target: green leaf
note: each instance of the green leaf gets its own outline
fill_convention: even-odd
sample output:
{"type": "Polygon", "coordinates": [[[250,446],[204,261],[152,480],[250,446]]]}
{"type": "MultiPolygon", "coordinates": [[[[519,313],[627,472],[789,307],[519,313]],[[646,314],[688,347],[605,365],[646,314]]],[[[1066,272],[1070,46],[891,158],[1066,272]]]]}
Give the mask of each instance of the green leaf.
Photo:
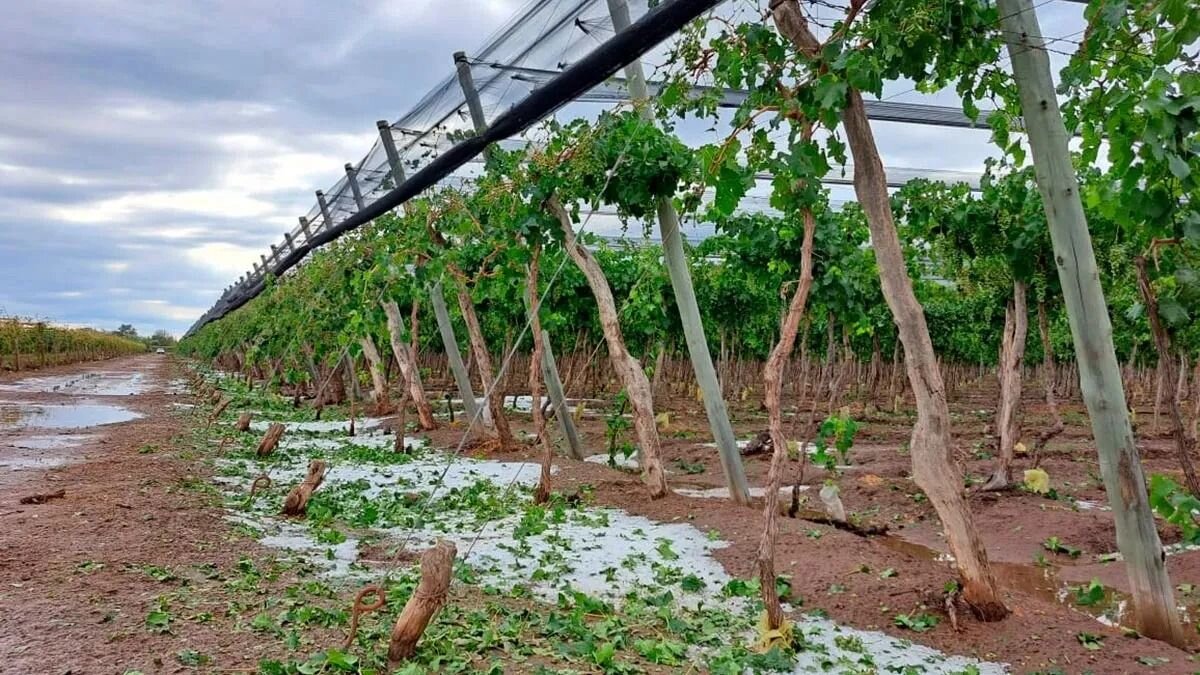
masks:
{"type": "Polygon", "coordinates": [[[1168,324],[1174,327],[1186,325],[1190,322],[1190,317],[1186,308],[1176,299],[1172,297],[1168,297],[1160,299],[1159,306],[1159,313],[1168,324]]]}
{"type": "Polygon", "coordinates": [[[1189,165],[1180,157],[1174,153],[1168,153],[1167,157],[1169,169],[1178,179],[1183,180],[1187,178],[1191,172],[1189,165]]]}
{"type": "Polygon", "coordinates": [[[1090,633],[1082,632],[1077,634],[1077,639],[1084,648],[1090,650],[1099,650],[1103,645],[1103,637],[1090,633]]]}

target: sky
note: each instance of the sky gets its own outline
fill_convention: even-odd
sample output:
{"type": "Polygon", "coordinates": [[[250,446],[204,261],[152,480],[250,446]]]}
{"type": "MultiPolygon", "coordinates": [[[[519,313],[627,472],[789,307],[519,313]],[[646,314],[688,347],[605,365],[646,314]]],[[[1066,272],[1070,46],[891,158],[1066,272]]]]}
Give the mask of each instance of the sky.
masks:
{"type": "MultiPolygon", "coordinates": [[[[326,188],[342,175],[342,164],[359,160],[377,137],[376,119],[397,119],[452,70],[451,52],[473,49],[525,4],[525,0],[182,0],[147,3],[130,0],[40,0],[7,5],[0,27],[0,313],[108,329],[130,322],[144,335],[163,328],[179,336],[239,276],[313,205],[313,190],[326,188]]],[[[876,131],[886,165],[978,171],[991,150],[985,132],[878,123],[876,131]]],[[[1054,3],[1038,9],[1046,35],[1065,35],[1081,27],[1079,5],[1054,3]]],[[[896,99],[953,104],[953,99],[922,98],[899,83],[889,89],[896,99]]]]}

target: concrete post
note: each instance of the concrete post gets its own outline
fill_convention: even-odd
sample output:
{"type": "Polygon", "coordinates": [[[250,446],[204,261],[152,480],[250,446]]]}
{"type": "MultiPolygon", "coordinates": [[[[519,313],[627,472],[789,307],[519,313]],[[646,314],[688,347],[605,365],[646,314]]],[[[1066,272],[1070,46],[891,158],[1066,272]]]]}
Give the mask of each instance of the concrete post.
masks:
{"type": "Polygon", "coordinates": [[[345,163],[344,168],[354,201],[356,205],[357,209],[361,211],[364,207],[364,203],[357,177],[357,172],[351,163],[345,163]]]}
{"type": "Polygon", "coordinates": [[[380,120],[376,122],[382,144],[389,162],[393,187],[399,186],[405,179],[405,172],[391,130],[390,124],[385,120],[380,120]]]}
{"type": "Polygon", "coordinates": [[[464,407],[464,411],[470,420],[480,419],[480,414],[467,370],[462,360],[444,297],[441,282],[434,284],[431,290],[431,300],[435,316],[451,370],[464,407]]]}
{"type": "Polygon", "coordinates": [[[487,128],[487,123],[478,93],[474,83],[465,52],[455,52],[453,56],[459,83],[463,91],[476,134],[482,134],[487,128]]]}
{"type": "MultiPolygon", "coordinates": [[[[436,282],[429,291],[444,350],[466,413],[469,419],[479,419],[479,413],[468,372],[462,358],[450,319],[441,284],[436,282]]],[[[406,181],[406,175],[391,133],[390,125],[384,120],[378,120],[377,125],[383,146],[391,167],[393,181],[398,185],[406,181]]]]}
{"type": "MultiPolygon", "coordinates": [[[[678,215],[669,197],[660,200],[657,210],[664,255],[685,335],[685,339],[698,383],[703,393],[704,403],[712,434],[717,445],[728,488],[734,501],[740,504],[749,504],[749,492],[741,458],[708,346],[683,245],[678,215]]],[[[636,102],[644,102],[649,98],[641,60],[635,59],[625,67],[630,96],[636,102]]],[[[619,32],[630,27],[630,17],[625,0],[607,0],[614,31],[619,32]]],[[[642,107],[642,115],[649,123],[654,118],[650,107],[642,107]]]]}
{"type": "Polygon", "coordinates": [[[323,221],[323,226],[317,230],[332,228],[333,224],[329,209],[328,203],[325,195],[323,191],[319,190],[315,192],[316,196],[323,221]]]}
{"type": "Polygon", "coordinates": [[[1121,374],[1113,343],[1111,321],[1099,274],[1092,242],[1069,149],[1070,136],[1061,115],[1048,57],[1033,2],[1029,0],[999,0],[1000,23],[1011,59],[1013,75],[1020,97],[1024,124],[1032,153],[1036,180],[1042,196],[1075,349],[1083,397],[1093,429],[1101,473],[1112,508],[1118,547],[1123,557],[1133,597],[1133,625],[1144,635],[1180,646],[1185,642],[1163,551],[1148,498],[1142,466],[1132,430],[1121,374]]]}
{"type": "Polygon", "coordinates": [[[543,376],[547,386],[547,390],[563,435],[567,439],[568,455],[577,460],[584,459],[581,442],[577,432],[571,412],[566,404],[565,392],[558,371],[548,334],[544,329],[541,333],[544,356],[542,366],[543,376]]]}
{"type": "MultiPolygon", "coordinates": [[[[576,459],[582,459],[581,445],[566,402],[554,355],[548,338],[543,330],[543,351],[541,367],[548,395],[565,437],[567,438],[570,455],[576,459]]],[[[464,94],[476,133],[481,134],[487,130],[487,123],[465,53],[460,51],[455,53],[454,57],[459,83],[464,94]]],[[[526,306],[527,312],[532,308],[526,306]]],[[[532,338],[539,339],[539,335],[532,338]]]]}
{"type": "Polygon", "coordinates": [[[305,237],[305,242],[309,242],[312,238],[310,221],[304,216],[300,216],[299,219],[301,230],[305,237]]]}

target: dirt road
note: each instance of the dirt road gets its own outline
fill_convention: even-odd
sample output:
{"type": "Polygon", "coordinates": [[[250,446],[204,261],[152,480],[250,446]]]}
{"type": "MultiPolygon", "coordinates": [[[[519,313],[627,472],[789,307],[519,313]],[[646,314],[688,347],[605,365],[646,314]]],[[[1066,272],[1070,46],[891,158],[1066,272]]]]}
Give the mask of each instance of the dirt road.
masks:
{"type": "Polygon", "coordinates": [[[244,555],[255,561],[257,552],[250,544],[233,545],[207,479],[193,474],[197,466],[184,434],[191,412],[180,370],[169,356],[147,355],[52,369],[21,377],[0,375],[0,673],[103,673],[196,671],[192,666],[218,662],[224,668],[252,667],[264,653],[253,635],[233,629],[240,617],[223,586],[244,555]],[[64,495],[41,504],[19,504],[22,497],[60,491],[64,495]]]}

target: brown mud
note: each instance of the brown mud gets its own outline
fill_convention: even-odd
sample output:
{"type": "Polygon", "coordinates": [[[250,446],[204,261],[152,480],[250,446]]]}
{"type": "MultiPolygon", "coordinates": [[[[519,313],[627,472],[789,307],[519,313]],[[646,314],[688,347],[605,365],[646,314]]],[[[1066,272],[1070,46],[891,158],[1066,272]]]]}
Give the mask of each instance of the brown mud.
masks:
{"type": "MultiPolygon", "coordinates": [[[[224,518],[207,459],[188,430],[205,425],[204,415],[179,405],[196,402],[170,384],[185,373],[171,358],[149,355],[37,371],[36,378],[96,373],[143,374],[144,392],[118,394],[84,391],[16,391],[2,387],[29,375],[0,374],[0,397],[9,411],[0,423],[0,547],[0,673],[251,672],[261,658],[302,658],[305,653],[341,644],[340,629],[310,632],[311,641],[288,653],[278,638],[249,629],[254,616],[298,577],[224,518]],[[137,419],[81,429],[29,427],[14,410],[32,405],[69,406],[83,402],[137,412],[137,419]],[[167,633],[147,631],[148,615],[164,606],[173,618],[167,633]],[[63,490],[65,497],[34,505],[19,505],[22,496],[63,490]],[[237,585],[247,563],[265,574],[250,590],[237,585]],[[189,649],[212,660],[198,669],[180,660],[189,649]],[[167,567],[170,579],[155,578],[153,567],[167,567]]],[[[1106,503],[1086,422],[1078,406],[1064,405],[1068,431],[1049,444],[1043,463],[1060,498],[1050,499],[1018,491],[976,495],[970,503],[1013,615],[1001,622],[984,624],[961,615],[957,632],[947,620],[921,635],[895,626],[892,618],[939,594],[954,575],[936,517],[909,476],[909,457],[903,452],[912,418],[904,414],[857,415],[864,422],[848,468],[836,477],[846,509],[862,522],[888,525],[889,535],[864,537],[826,525],[783,517],[776,553],[777,570],[792,577],[793,602],[856,628],[879,630],[951,653],[1011,663],[1015,672],[1191,673],[1199,667],[1190,653],[1104,625],[1095,615],[1117,614],[1126,585],[1121,563],[1100,558],[1116,550],[1112,519],[1101,507],[1106,503]],[[1072,589],[1095,578],[1109,589],[1097,606],[1079,606],[1072,589]],[[1077,558],[1046,551],[1041,543],[1051,536],[1081,551],[1077,558]],[[1076,636],[1084,632],[1102,637],[1100,650],[1087,650],[1076,636]]],[[[672,496],[651,502],[636,474],[559,457],[552,487],[556,492],[592,491],[595,501],[662,521],[685,521],[732,543],[715,553],[732,575],[752,577],[762,514],[721,499],[672,496]]],[[[672,413],[663,435],[664,462],[672,488],[721,488],[723,480],[701,407],[694,400],[673,399],[657,406],[672,413]]],[[[960,396],[953,406],[958,457],[966,474],[982,481],[992,469],[987,431],[994,396],[985,391],[960,396]]],[[[1148,473],[1177,471],[1168,438],[1141,429],[1138,436],[1148,473]]],[[[1200,552],[1180,552],[1167,557],[1173,584],[1200,586],[1200,552]]],[[[747,402],[733,411],[738,436],[748,438],[765,428],[765,416],[747,402]]],[[[584,416],[579,423],[585,446],[597,454],[606,446],[602,416],[584,416]]],[[[1039,429],[1043,416],[1031,384],[1023,422],[1027,439],[1039,429]]],[[[434,447],[457,447],[462,431],[456,424],[427,434],[434,447]]],[[[750,484],[762,485],[768,468],[766,456],[745,458],[750,484]]],[[[809,465],[805,473],[806,497],[829,476],[809,465]]],[[[538,449],[532,448],[493,457],[537,460],[538,449]]],[[[528,415],[509,413],[516,430],[530,431],[528,415]]],[[[1200,597],[1179,593],[1176,599],[1192,613],[1200,597]]],[[[355,589],[345,589],[332,602],[349,607],[355,589]]],[[[1162,528],[1164,543],[1177,542],[1178,532],[1162,528]]],[[[1017,478],[1030,460],[1017,456],[1017,478]]],[[[453,589],[451,602],[473,602],[453,589]]],[[[411,564],[411,560],[380,560],[379,565],[411,564]]],[[[792,462],[786,478],[793,481],[799,464],[792,462]]]]}

